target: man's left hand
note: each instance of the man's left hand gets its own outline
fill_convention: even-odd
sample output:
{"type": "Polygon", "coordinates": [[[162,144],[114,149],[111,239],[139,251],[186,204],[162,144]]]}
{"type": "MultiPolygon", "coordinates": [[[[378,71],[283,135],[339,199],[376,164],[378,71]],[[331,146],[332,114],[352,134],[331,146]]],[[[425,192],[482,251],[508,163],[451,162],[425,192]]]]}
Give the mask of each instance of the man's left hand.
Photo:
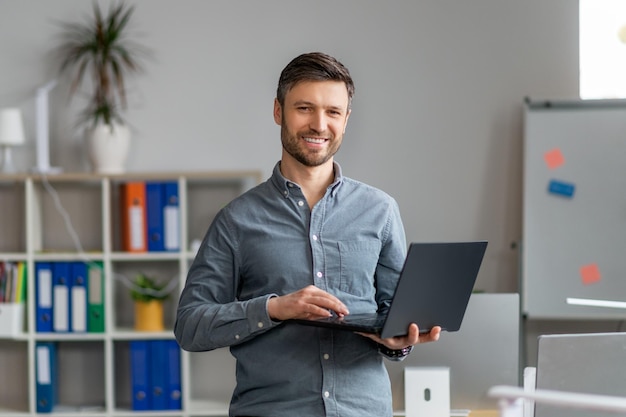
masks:
{"type": "Polygon", "coordinates": [[[376,342],[394,350],[402,349],[420,343],[433,342],[439,339],[441,331],[441,327],[437,326],[433,327],[429,333],[420,334],[418,326],[413,322],[409,327],[407,336],[400,336],[391,338],[381,339],[378,335],[369,333],[358,333],[373,340],[376,342]]]}

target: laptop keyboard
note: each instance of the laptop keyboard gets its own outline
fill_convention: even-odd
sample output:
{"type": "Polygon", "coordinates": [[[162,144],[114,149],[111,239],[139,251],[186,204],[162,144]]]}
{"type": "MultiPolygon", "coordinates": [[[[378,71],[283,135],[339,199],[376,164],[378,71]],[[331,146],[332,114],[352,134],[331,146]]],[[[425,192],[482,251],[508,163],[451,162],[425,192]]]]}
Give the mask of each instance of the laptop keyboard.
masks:
{"type": "Polygon", "coordinates": [[[341,318],[335,318],[334,321],[341,324],[352,325],[357,324],[361,326],[374,327],[383,327],[385,320],[385,316],[366,314],[354,314],[352,315],[348,315],[341,318]]]}

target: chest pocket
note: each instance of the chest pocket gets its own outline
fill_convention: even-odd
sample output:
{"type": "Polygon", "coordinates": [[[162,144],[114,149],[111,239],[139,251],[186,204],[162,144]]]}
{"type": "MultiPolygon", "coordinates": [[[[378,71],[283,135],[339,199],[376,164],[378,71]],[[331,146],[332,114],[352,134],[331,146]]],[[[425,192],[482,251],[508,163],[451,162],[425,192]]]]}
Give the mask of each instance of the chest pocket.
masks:
{"type": "Polygon", "coordinates": [[[373,297],[375,292],[374,283],[374,276],[380,251],[380,244],[377,240],[365,241],[344,241],[338,242],[339,257],[340,265],[340,280],[339,287],[341,291],[361,297],[373,297]]]}

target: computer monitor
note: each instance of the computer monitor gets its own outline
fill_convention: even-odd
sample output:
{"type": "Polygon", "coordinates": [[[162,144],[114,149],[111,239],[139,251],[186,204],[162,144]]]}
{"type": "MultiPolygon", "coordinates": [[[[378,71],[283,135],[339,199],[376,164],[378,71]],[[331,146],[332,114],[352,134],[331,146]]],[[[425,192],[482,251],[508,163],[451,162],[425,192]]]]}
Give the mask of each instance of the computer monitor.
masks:
{"type": "Polygon", "coordinates": [[[520,316],[519,295],[515,293],[472,293],[459,331],[450,333],[442,332],[439,341],[416,346],[412,353],[402,362],[385,361],[391,380],[393,392],[393,410],[404,410],[404,367],[443,366],[450,368],[450,399],[451,409],[498,409],[497,399],[487,397],[487,390],[495,385],[520,385],[520,316]]]}
{"type": "MultiPolygon", "coordinates": [[[[553,334],[538,336],[536,378],[536,387],[540,389],[626,397],[626,333],[620,332],[610,333],[553,334]]],[[[534,417],[613,417],[618,414],[606,412],[579,410],[542,404],[536,404],[534,417]]]]}

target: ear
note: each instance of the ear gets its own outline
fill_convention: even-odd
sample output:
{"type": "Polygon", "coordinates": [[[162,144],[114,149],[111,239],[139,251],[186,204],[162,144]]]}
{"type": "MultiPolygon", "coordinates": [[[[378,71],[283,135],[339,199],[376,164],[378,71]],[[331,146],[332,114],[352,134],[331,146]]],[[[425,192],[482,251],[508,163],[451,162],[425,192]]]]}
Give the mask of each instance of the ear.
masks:
{"type": "Polygon", "coordinates": [[[273,114],[275,122],[278,125],[282,125],[282,109],[279,102],[277,98],[275,98],[274,103],[274,109],[273,114]]]}

